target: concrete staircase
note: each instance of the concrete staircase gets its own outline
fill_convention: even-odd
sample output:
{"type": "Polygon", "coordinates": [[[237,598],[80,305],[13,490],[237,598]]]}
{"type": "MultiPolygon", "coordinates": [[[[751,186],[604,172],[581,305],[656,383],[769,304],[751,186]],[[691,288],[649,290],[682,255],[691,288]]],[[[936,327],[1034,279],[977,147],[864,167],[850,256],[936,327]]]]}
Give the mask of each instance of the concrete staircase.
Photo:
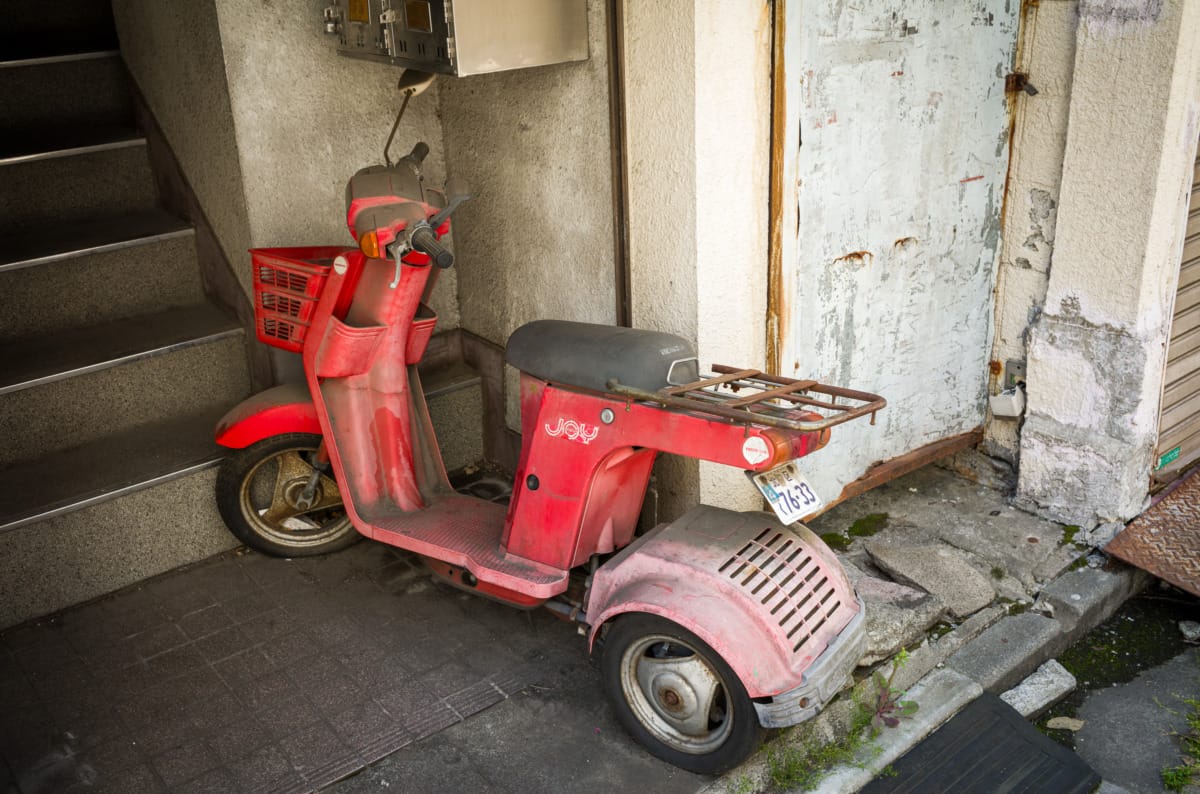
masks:
{"type": "Polygon", "coordinates": [[[161,210],[143,136],[136,127],[133,97],[106,0],[66,0],[52,4],[30,3],[7,9],[0,49],[0,355],[0,629],[234,546],[213,506],[213,482],[221,454],[211,439],[216,418],[250,391],[244,332],[231,313],[209,301],[202,286],[191,225],[161,210]]]}

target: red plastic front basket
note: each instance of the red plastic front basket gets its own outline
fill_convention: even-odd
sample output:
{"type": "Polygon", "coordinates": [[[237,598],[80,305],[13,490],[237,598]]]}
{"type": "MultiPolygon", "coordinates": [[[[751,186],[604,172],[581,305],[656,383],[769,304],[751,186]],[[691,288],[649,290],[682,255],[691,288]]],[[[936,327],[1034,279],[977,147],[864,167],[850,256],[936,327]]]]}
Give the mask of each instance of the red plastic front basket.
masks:
{"type": "Polygon", "coordinates": [[[257,336],[260,341],[285,350],[299,353],[302,349],[310,321],[333,261],[337,256],[355,250],[334,246],[319,247],[263,248],[250,250],[253,272],[254,302],[257,336]]]}

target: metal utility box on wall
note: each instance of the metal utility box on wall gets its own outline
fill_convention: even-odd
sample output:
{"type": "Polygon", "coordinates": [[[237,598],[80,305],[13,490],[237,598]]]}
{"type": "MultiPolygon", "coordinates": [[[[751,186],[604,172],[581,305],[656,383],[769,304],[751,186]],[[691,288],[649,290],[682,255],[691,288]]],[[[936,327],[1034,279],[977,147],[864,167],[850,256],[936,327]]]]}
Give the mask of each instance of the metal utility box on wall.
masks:
{"type": "Polygon", "coordinates": [[[325,31],[338,37],[338,53],[351,57],[362,58],[430,72],[462,76],[588,59],[587,0],[387,0],[336,0],[324,10],[325,31]]]}

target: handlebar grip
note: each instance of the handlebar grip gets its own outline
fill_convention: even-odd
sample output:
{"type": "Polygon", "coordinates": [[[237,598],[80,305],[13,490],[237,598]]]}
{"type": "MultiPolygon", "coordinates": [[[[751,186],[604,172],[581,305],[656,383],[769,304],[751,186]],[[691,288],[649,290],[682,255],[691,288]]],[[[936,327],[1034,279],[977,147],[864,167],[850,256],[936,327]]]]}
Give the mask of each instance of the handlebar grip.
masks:
{"type": "Polygon", "coordinates": [[[431,228],[427,226],[423,226],[412,233],[410,240],[413,249],[428,255],[434,264],[443,269],[448,268],[453,264],[454,259],[453,255],[449,250],[442,246],[431,228]]]}
{"type": "Polygon", "coordinates": [[[429,146],[424,142],[418,142],[408,156],[408,158],[418,163],[423,163],[430,150],[429,146]]]}

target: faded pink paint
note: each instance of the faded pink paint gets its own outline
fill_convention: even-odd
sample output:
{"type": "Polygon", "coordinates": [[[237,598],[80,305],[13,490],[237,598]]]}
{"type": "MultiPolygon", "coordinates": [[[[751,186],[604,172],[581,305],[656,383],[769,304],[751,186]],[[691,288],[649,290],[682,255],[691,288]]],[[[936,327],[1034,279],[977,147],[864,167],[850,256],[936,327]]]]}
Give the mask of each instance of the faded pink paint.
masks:
{"type": "MultiPolygon", "coordinates": [[[[740,678],[752,698],[781,694],[800,685],[807,669],[859,612],[858,600],[838,561],[825,544],[805,527],[787,528],[765,514],[732,512],[701,505],[672,524],[662,526],[638,540],[595,573],[586,610],[591,627],[590,642],[605,623],[626,613],[643,612],[658,615],[689,629],[713,648],[740,678]],[[838,605],[821,625],[816,625],[824,609],[809,621],[790,622],[783,619],[807,594],[830,591],[838,605]],[[748,563],[733,558],[744,548],[758,549],[754,540],[767,534],[795,556],[785,564],[761,552],[748,563]],[[810,629],[812,634],[795,652],[792,645],[810,629]],[[794,596],[787,592],[802,581],[794,596]],[[793,626],[791,638],[785,624],[793,626]]],[[[816,602],[812,599],[799,610],[805,612],[816,602]]]]}

